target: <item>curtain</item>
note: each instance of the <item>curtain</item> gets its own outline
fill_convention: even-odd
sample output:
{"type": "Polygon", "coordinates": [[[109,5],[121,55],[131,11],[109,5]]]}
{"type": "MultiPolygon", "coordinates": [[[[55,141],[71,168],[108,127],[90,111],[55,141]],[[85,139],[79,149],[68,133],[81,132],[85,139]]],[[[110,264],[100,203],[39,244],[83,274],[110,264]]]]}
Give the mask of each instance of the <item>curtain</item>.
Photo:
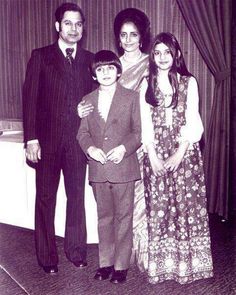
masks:
{"type": "Polygon", "coordinates": [[[229,192],[229,155],[230,123],[230,104],[231,86],[230,75],[231,53],[231,37],[230,33],[231,27],[231,10],[232,4],[231,0],[177,0],[177,2],[192,36],[202,56],[213,75],[215,79],[215,85],[213,103],[210,113],[210,119],[208,127],[208,135],[205,148],[204,156],[208,202],[209,206],[209,212],[217,214],[227,219],[228,218],[229,192]]]}
{"type": "Polygon", "coordinates": [[[207,136],[207,132],[206,127],[209,123],[209,110],[212,106],[212,102],[214,85],[214,79],[211,72],[207,67],[188,29],[178,6],[176,0],[81,0],[81,6],[84,12],[86,19],[85,27],[86,35],[83,46],[93,52],[103,49],[109,49],[116,52],[113,29],[113,22],[117,13],[123,9],[130,7],[135,7],[145,12],[150,20],[152,37],[161,32],[170,32],[174,34],[178,40],[181,46],[183,52],[184,58],[189,70],[197,79],[199,84],[200,104],[200,110],[205,130],[201,144],[202,148],[204,146],[207,136]]]}
{"type": "Polygon", "coordinates": [[[54,13],[57,7],[63,2],[70,1],[58,0],[0,0],[0,24],[1,28],[0,41],[0,120],[5,119],[9,120],[22,118],[22,98],[21,94],[25,73],[27,63],[30,57],[31,51],[35,48],[45,46],[56,40],[56,37],[54,23],[55,22],[54,13]]]}
{"type": "MultiPolygon", "coordinates": [[[[128,7],[135,7],[142,10],[148,15],[151,25],[151,31],[153,36],[163,31],[168,31],[174,34],[179,41],[183,50],[184,57],[190,71],[197,78],[199,85],[201,103],[200,108],[204,126],[207,126],[209,119],[207,110],[211,109],[214,83],[213,77],[202,58],[192,38],[177,4],[176,0],[64,0],[0,0],[0,22],[2,29],[0,36],[0,120],[9,120],[16,119],[21,120],[22,116],[21,92],[25,74],[26,66],[31,54],[32,49],[48,45],[56,40],[56,36],[54,24],[54,13],[56,8],[63,2],[73,2],[79,4],[83,10],[86,18],[85,29],[85,36],[83,46],[87,49],[93,52],[103,49],[110,49],[116,51],[114,44],[113,22],[116,14],[121,10],[128,7]]],[[[207,131],[203,134],[207,137],[207,131]]]]}
{"type": "Polygon", "coordinates": [[[236,4],[234,0],[233,5],[233,7],[232,12],[233,10],[232,33],[231,32],[232,40],[232,46],[231,44],[232,52],[232,60],[231,64],[232,72],[232,80],[231,78],[232,88],[231,86],[232,91],[231,106],[230,105],[231,113],[231,124],[230,135],[231,133],[230,140],[230,192],[231,198],[230,207],[234,210],[236,210],[236,180],[235,182],[236,176],[236,115],[235,117],[236,111],[236,4]]]}

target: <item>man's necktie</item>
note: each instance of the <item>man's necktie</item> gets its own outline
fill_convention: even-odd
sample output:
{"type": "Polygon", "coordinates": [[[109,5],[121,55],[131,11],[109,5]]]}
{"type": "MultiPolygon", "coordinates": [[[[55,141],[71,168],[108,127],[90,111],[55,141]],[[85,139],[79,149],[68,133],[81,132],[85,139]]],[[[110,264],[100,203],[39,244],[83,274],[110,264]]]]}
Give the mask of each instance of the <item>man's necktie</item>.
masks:
{"type": "Polygon", "coordinates": [[[72,54],[74,50],[74,48],[66,48],[66,58],[69,64],[72,64],[73,59],[72,54]]]}

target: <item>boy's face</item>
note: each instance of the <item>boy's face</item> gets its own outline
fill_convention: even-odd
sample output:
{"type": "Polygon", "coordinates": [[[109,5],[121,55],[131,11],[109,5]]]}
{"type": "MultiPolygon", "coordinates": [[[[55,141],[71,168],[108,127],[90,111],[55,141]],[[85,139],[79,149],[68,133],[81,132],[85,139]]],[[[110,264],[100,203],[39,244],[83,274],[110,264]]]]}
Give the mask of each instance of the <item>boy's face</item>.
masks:
{"type": "Polygon", "coordinates": [[[116,66],[111,64],[112,65],[102,65],[97,67],[95,71],[96,75],[96,78],[99,84],[103,86],[110,86],[116,83],[117,79],[119,75],[118,76],[117,68],[116,66]]]}

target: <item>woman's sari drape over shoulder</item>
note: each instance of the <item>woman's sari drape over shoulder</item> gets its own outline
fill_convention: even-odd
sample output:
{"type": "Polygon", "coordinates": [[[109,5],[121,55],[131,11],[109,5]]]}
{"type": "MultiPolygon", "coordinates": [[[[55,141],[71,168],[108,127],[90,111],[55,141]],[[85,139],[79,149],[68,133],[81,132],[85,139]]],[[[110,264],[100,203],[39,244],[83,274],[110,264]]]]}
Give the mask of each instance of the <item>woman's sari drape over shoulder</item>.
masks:
{"type": "MultiPolygon", "coordinates": [[[[132,260],[134,260],[141,271],[147,270],[148,260],[148,252],[147,254],[148,244],[147,222],[146,213],[146,208],[144,195],[143,174],[143,155],[144,157],[142,146],[137,152],[139,162],[140,166],[141,176],[141,181],[136,181],[135,188],[134,208],[133,223],[133,251],[132,260]]],[[[144,55],[134,64],[130,64],[127,68],[124,62],[124,67],[122,75],[119,80],[120,84],[129,89],[132,89],[139,92],[142,85],[143,79],[148,76],[148,55],[144,55]]],[[[122,63],[122,57],[121,60],[122,63]]]]}

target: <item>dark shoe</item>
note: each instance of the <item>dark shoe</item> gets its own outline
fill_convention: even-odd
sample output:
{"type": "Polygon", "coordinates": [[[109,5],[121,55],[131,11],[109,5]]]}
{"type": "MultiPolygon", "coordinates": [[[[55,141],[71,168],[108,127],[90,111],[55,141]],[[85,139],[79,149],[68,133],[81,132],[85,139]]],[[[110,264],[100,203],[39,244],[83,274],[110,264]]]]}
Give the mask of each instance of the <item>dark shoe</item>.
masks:
{"type": "Polygon", "coordinates": [[[94,277],[95,280],[99,280],[102,281],[108,279],[113,271],[114,271],[114,267],[112,266],[108,266],[110,267],[104,267],[97,269],[96,273],[94,277]]]}
{"type": "Polygon", "coordinates": [[[78,260],[80,261],[74,261],[73,263],[76,267],[81,268],[83,268],[87,266],[87,262],[83,260],[78,260]]]}
{"type": "Polygon", "coordinates": [[[112,279],[111,277],[110,282],[115,284],[124,283],[126,280],[126,278],[128,270],[114,270],[113,274],[112,275],[112,279]]]}
{"type": "Polygon", "coordinates": [[[43,266],[43,270],[47,273],[50,274],[54,274],[58,272],[58,268],[56,264],[55,266],[43,266]]]}

